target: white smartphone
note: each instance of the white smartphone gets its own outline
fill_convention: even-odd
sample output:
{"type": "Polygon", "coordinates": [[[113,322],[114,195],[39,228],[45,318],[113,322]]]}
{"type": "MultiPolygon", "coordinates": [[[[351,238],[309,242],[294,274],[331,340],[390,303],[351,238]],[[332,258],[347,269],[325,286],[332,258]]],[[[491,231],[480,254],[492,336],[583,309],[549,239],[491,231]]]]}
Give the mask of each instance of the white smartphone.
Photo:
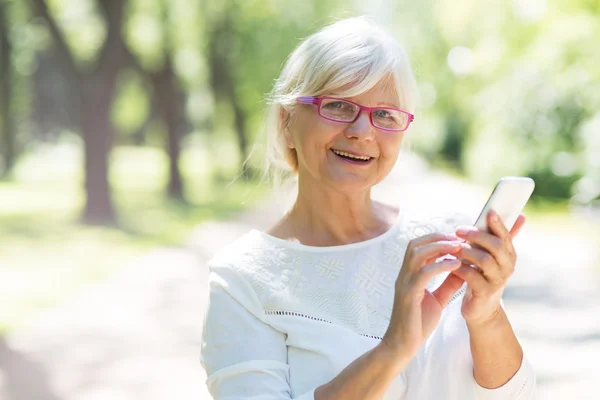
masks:
{"type": "Polygon", "coordinates": [[[526,177],[512,177],[502,177],[495,187],[493,191],[482,210],[474,225],[477,228],[482,231],[489,232],[487,215],[491,209],[497,212],[505,226],[510,231],[532,194],[535,186],[533,179],[526,177]]]}

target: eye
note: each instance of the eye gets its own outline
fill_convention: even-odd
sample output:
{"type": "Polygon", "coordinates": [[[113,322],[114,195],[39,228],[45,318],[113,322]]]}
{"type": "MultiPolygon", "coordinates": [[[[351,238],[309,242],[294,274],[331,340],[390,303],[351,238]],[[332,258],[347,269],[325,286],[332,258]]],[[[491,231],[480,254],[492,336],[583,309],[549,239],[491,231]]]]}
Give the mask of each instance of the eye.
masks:
{"type": "Polygon", "coordinates": [[[348,107],[349,105],[348,103],[341,101],[331,101],[324,105],[325,108],[334,109],[343,109],[348,107]]]}
{"type": "Polygon", "coordinates": [[[379,118],[384,118],[388,119],[389,118],[393,118],[390,112],[384,109],[374,110],[374,115],[379,118]]]}

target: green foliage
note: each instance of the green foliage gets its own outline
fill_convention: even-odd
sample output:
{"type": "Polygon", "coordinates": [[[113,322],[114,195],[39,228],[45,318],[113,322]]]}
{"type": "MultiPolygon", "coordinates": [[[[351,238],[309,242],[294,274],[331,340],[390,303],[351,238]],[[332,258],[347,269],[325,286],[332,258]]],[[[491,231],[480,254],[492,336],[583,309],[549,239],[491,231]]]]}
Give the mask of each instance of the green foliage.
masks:
{"type": "MultiPolygon", "coordinates": [[[[458,160],[457,168],[476,181],[491,184],[500,176],[518,174],[528,175],[539,179],[536,195],[572,199],[581,204],[600,196],[600,187],[580,183],[598,178],[599,163],[589,161],[599,156],[598,133],[598,110],[600,106],[600,52],[596,51],[600,28],[600,16],[592,11],[597,3],[587,1],[563,2],[546,2],[510,1],[478,2],[471,0],[453,1],[445,0],[433,4],[433,10],[426,12],[421,19],[433,25],[419,23],[411,37],[419,46],[413,53],[418,76],[425,88],[425,112],[427,117],[446,121],[437,124],[435,129],[442,129],[441,136],[421,132],[418,127],[414,137],[418,149],[433,158],[438,154],[449,160],[458,160]],[[431,144],[432,137],[441,142],[431,144]],[[588,188],[584,195],[580,187],[588,188]]],[[[399,6],[399,14],[405,14],[406,7],[399,6]]]]}
{"type": "Polygon", "coordinates": [[[107,27],[94,0],[46,0],[51,13],[54,15],[63,34],[78,63],[82,65],[88,65],[93,64],[106,37],[107,33],[107,27]]]}
{"type": "Polygon", "coordinates": [[[130,135],[140,128],[148,118],[150,113],[150,98],[145,89],[144,83],[137,73],[130,71],[126,71],[119,77],[118,92],[113,104],[112,115],[114,123],[118,130],[125,135],[130,135]]]}

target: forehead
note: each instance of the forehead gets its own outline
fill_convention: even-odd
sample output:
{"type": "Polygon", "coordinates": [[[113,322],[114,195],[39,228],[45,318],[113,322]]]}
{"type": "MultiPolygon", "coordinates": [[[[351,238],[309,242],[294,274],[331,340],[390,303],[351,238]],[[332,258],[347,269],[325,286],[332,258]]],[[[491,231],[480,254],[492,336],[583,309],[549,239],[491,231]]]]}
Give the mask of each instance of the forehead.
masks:
{"type": "Polygon", "coordinates": [[[360,104],[373,106],[383,104],[398,107],[399,100],[394,82],[392,79],[386,79],[379,82],[370,89],[362,93],[353,96],[347,97],[350,100],[360,104]]]}

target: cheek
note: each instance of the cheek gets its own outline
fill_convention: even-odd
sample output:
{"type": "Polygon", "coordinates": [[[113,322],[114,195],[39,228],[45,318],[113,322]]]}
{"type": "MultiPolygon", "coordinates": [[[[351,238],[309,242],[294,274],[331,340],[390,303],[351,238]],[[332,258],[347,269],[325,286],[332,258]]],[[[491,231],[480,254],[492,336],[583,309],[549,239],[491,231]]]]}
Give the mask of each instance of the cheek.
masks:
{"type": "Polygon", "coordinates": [[[319,118],[319,120],[307,120],[300,124],[298,124],[298,129],[296,130],[295,141],[301,153],[307,157],[319,157],[327,153],[324,152],[340,133],[340,127],[331,125],[319,118]]]}
{"type": "Polygon", "coordinates": [[[399,154],[402,142],[402,136],[398,137],[391,137],[385,138],[380,141],[380,145],[381,153],[386,163],[390,163],[394,164],[396,161],[399,154]]]}

